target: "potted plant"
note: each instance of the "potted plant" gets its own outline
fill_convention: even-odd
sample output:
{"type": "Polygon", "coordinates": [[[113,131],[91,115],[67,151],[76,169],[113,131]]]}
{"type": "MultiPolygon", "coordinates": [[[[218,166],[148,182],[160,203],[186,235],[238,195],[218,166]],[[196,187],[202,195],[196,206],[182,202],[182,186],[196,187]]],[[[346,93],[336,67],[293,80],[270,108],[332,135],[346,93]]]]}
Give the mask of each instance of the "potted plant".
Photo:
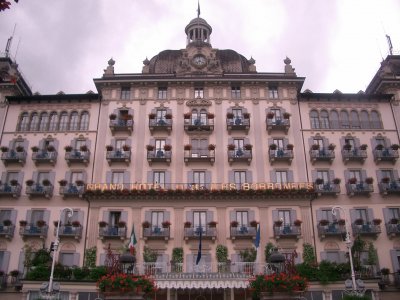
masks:
{"type": "Polygon", "coordinates": [[[311,147],[312,150],[319,150],[320,146],[319,144],[313,144],[311,147]]]}
{"type": "Polygon", "coordinates": [[[164,148],[165,151],[171,151],[172,147],[171,145],[167,144],[165,144],[163,148],[164,148]]]}
{"type": "Polygon", "coordinates": [[[373,219],[373,224],[376,225],[380,225],[382,221],[382,220],[378,218],[374,218],[376,219],[373,219]]]}
{"type": "Polygon", "coordinates": [[[377,150],[383,150],[384,146],[382,144],[378,144],[375,148],[377,150]]]}
{"type": "Polygon", "coordinates": [[[84,185],[84,181],[82,180],[76,180],[75,183],[77,186],[83,186],[84,185]]]}
{"type": "Polygon", "coordinates": [[[289,119],[291,115],[290,113],[286,112],[283,113],[283,118],[285,119],[289,119]]]}
{"type": "Polygon", "coordinates": [[[381,180],[382,183],[386,184],[390,182],[390,178],[388,177],[383,177],[381,180]]]}
{"type": "Polygon", "coordinates": [[[113,113],[109,115],[109,119],[111,120],[115,120],[117,117],[117,115],[113,113]]]}
{"type": "Polygon", "coordinates": [[[38,220],[36,223],[37,227],[39,227],[40,228],[45,226],[46,224],[47,223],[43,220],[38,220]]]}
{"type": "Polygon", "coordinates": [[[27,226],[28,222],[25,220],[20,220],[19,223],[21,227],[23,227],[27,226]]]}
{"type": "Polygon", "coordinates": [[[355,225],[363,225],[364,224],[364,220],[361,218],[359,218],[354,221],[355,225]]]}
{"type": "Polygon", "coordinates": [[[329,221],[325,219],[321,219],[319,222],[319,225],[322,226],[327,226],[329,223],[329,221]]]}
{"type": "Polygon", "coordinates": [[[254,147],[250,144],[246,144],[245,146],[244,144],[244,149],[247,150],[252,150],[252,147],[254,147]]]}
{"type": "Polygon", "coordinates": [[[53,225],[56,227],[60,226],[59,225],[59,223],[61,227],[61,222],[57,220],[55,220],[54,222],[53,220],[53,225]]]}
{"type": "Polygon", "coordinates": [[[362,150],[366,150],[368,146],[365,144],[363,144],[359,146],[359,149],[362,150]]]}
{"type": "Polygon", "coordinates": [[[192,146],[190,144],[186,144],[185,146],[184,144],[184,150],[188,151],[192,149],[192,146]]]}
{"type": "Polygon", "coordinates": [[[14,277],[18,277],[20,273],[19,270],[13,270],[9,272],[10,276],[14,277]]]}
{"type": "Polygon", "coordinates": [[[47,147],[47,151],[50,152],[54,152],[55,151],[55,147],[52,145],[48,145],[47,147]]]}
{"type": "Polygon", "coordinates": [[[287,150],[293,150],[294,146],[293,144],[288,144],[286,147],[287,150]]]}
{"type": "MultiPolygon", "coordinates": [[[[152,279],[145,275],[130,274],[122,273],[115,273],[111,272],[101,277],[97,282],[97,286],[102,293],[107,292],[107,293],[126,294],[132,293],[139,294],[153,294],[156,289],[155,283],[152,279]]],[[[155,253],[156,257],[157,259],[157,253],[155,253]]]]}
{"type": "Polygon", "coordinates": [[[268,120],[269,119],[273,119],[275,114],[272,112],[268,112],[267,115],[268,120]]]}
{"type": "Polygon", "coordinates": [[[88,149],[87,145],[83,145],[80,147],[80,151],[85,152],[89,151],[88,150],[88,149]]]}
{"type": "Polygon", "coordinates": [[[22,146],[18,146],[15,148],[16,152],[23,152],[24,151],[24,147],[22,146]]]}
{"type": "Polygon", "coordinates": [[[398,220],[399,221],[397,218],[394,218],[390,219],[389,223],[394,225],[398,224],[398,220]]]}
{"type": "Polygon", "coordinates": [[[336,145],[331,143],[331,144],[328,145],[328,150],[329,150],[333,151],[336,147],[336,145]]]}
{"type": "Polygon", "coordinates": [[[3,153],[6,152],[8,152],[9,148],[5,146],[1,146],[0,149],[3,153]]]}
{"type": "Polygon", "coordinates": [[[374,181],[372,177],[368,177],[365,179],[365,183],[368,184],[373,184],[373,180],[374,181]]]}
{"type": "Polygon", "coordinates": [[[127,120],[132,120],[133,119],[133,115],[129,114],[128,114],[124,116],[124,119],[127,120]]]}
{"type": "Polygon", "coordinates": [[[3,225],[6,226],[7,226],[7,227],[12,225],[12,221],[8,219],[4,219],[6,220],[3,220],[3,225]]]}
{"type": "Polygon", "coordinates": [[[347,143],[346,143],[343,147],[344,150],[349,151],[351,150],[352,146],[351,144],[347,143]]]}
{"type": "Polygon", "coordinates": [[[278,220],[274,222],[274,226],[277,227],[281,227],[283,225],[283,221],[282,220],[278,220]]]}
{"type": "Polygon", "coordinates": [[[217,147],[213,144],[209,144],[208,146],[208,150],[211,151],[211,150],[215,150],[215,147],[217,147]]]}
{"type": "Polygon", "coordinates": [[[231,151],[235,150],[235,145],[233,144],[228,144],[227,148],[229,148],[227,149],[231,151]]]}
{"type": "Polygon", "coordinates": [[[32,152],[38,152],[39,150],[40,149],[36,146],[32,146],[34,147],[31,147],[32,152]]]}
{"type": "Polygon", "coordinates": [[[50,186],[51,184],[50,180],[46,179],[45,178],[42,182],[43,186],[50,186]]]}
{"type": "Polygon", "coordinates": [[[80,227],[81,225],[79,221],[77,220],[75,220],[71,222],[71,225],[74,227],[80,227]]]}
{"type": "Polygon", "coordinates": [[[162,227],[165,228],[169,228],[171,226],[171,222],[167,220],[162,222],[162,227]]]}
{"type": "Polygon", "coordinates": [[[354,178],[351,178],[348,180],[349,184],[356,184],[357,182],[357,178],[353,177],[354,178]]]}
{"type": "Polygon", "coordinates": [[[234,220],[235,221],[231,221],[230,226],[235,228],[238,227],[239,224],[238,221],[234,220]]]}
{"type": "Polygon", "coordinates": [[[257,253],[256,249],[252,248],[247,248],[249,249],[245,249],[239,252],[239,254],[241,258],[242,262],[255,262],[257,253]]]}
{"type": "Polygon", "coordinates": [[[125,144],[125,146],[124,144],[122,148],[123,150],[124,151],[130,151],[131,147],[130,146],[125,144]]]}
{"type": "Polygon", "coordinates": [[[71,152],[73,148],[72,146],[68,145],[64,147],[64,150],[67,152],[71,152]]]}
{"type": "Polygon", "coordinates": [[[209,227],[211,228],[215,228],[217,224],[217,222],[215,221],[210,221],[208,224],[209,227]]]}
{"type": "Polygon", "coordinates": [[[150,145],[146,145],[147,152],[148,151],[153,151],[155,147],[156,146],[150,145]]]}
{"type": "Polygon", "coordinates": [[[233,119],[234,118],[234,114],[232,112],[228,112],[226,115],[227,119],[233,119]]]}
{"type": "Polygon", "coordinates": [[[191,223],[190,221],[186,221],[185,223],[184,221],[184,228],[190,228],[192,224],[191,223]]]}
{"type": "Polygon", "coordinates": [[[184,119],[190,119],[191,115],[191,113],[184,113],[184,119]]]}
{"type": "Polygon", "coordinates": [[[143,221],[142,223],[142,227],[145,228],[150,228],[151,225],[149,221],[143,221]]]}
{"type": "Polygon", "coordinates": [[[30,179],[28,180],[26,180],[26,185],[28,186],[32,186],[34,183],[34,181],[30,179]]]}
{"type": "Polygon", "coordinates": [[[315,180],[315,184],[320,185],[324,183],[322,182],[324,182],[322,178],[318,178],[315,180]]]}
{"type": "Polygon", "coordinates": [[[256,220],[251,220],[253,221],[249,221],[251,222],[249,223],[251,227],[257,227],[258,223],[256,220]]]}
{"type": "Polygon", "coordinates": [[[18,184],[18,180],[14,179],[10,180],[10,185],[13,186],[17,186],[18,184]]]}
{"type": "Polygon", "coordinates": [[[126,222],[124,221],[119,221],[117,225],[119,228],[125,228],[126,226],[126,222]]]}
{"type": "Polygon", "coordinates": [[[250,117],[250,113],[246,112],[243,113],[243,118],[245,119],[249,119],[250,117]]]}
{"type": "Polygon", "coordinates": [[[109,224],[105,221],[99,221],[99,223],[98,223],[100,228],[103,228],[107,226],[109,224]]]}
{"type": "Polygon", "coordinates": [[[171,113],[167,113],[165,116],[165,119],[172,119],[172,114],[171,113]]]}
{"type": "Polygon", "coordinates": [[[344,219],[340,219],[337,221],[340,226],[344,226],[345,224],[345,220],[344,219]]]}
{"type": "Polygon", "coordinates": [[[61,185],[59,186],[66,186],[67,184],[67,180],[63,179],[61,180],[60,180],[57,182],[61,185]]]}
{"type": "Polygon", "coordinates": [[[214,119],[214,114],[212,113],[207,113],[207,118],[210,119],[214,119]]]}
{"type": "Polygon", "coordinates": [[[107,151],[113,151],[114,147],[111,145],[107,145],[106,148],[107,151]]]}
{"type": "Polygon", "coordinates": [[[156,118],[156,114],[155,113],[151,113],[148,115],[150,120],[151,118],[152,120],[156,118]]]}
{"type": "Polygon", "coordinates": [[[297,219],[297,220],[294,221],[294,225],[297,226],[301,226],[302,222],[302,221],[297,219]]]}
{"type": "Polygon", "coordinates": [[[341,183],[341,179],[339,178],[334,178],[333,181],[334,184],[340,184],[341,183]]]}
{"type": "Polygon", "coordinates": [[[274,151],[275,150],[277,149],[277,145],[275,144],[271,144],[270,146],[269,144],[269,149],[274,151]]]}
{"type": "Polygon", "coordinates": [[[397,151],[399,149],[399,145],[397,144],[392,144],[391,147],[391,149],[397,151]]]}

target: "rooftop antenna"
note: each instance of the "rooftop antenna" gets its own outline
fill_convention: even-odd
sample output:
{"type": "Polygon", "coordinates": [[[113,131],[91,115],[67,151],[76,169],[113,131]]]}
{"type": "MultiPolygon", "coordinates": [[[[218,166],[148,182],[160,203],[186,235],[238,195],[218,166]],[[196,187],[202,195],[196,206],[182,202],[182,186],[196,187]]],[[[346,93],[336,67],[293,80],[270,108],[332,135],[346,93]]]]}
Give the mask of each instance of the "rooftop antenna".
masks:
{"type": "Polygon", "coordinates": [[[17,54],[18,52],[21,39],[22,38],[19,38],[16,50],[14,59],[16,62],[17,54]]]}
{"type": "Polygon", "coordinates": [[[198,1],[198,5],[197,14],[197,18],[199,18],[200,14],[200,9],[199,0],[198,1]]]}
{"type": "Polygon", "coordinates": [[[389,49],[389,54],[392,55],[393,55],[393,47],[390,36],[386,34],[386,38],[388,43],[389,49]]]}
{"type": "Polygon", "coordinates": [[[5,52],[5,56],[8,57],[9,57],[9,52],[11,47],[12,41],[16,28],[16,24],[15,23],[12,35],[7,41],[5,52]]]}

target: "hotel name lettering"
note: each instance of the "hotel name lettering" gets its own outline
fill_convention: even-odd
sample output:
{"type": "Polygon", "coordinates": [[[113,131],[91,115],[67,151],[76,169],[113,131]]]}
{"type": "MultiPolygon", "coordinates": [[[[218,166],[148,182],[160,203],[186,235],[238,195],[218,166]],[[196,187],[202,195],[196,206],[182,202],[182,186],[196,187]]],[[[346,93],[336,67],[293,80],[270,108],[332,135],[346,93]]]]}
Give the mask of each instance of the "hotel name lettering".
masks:
{"type": "MultiPolygon", "coordinates": [[[[193,191],[206,189],[211,191],[226,190],[230,191],[237,190],[311,190],[314,188],[313,183],[307,182],[303,182],[299,183],[244,183],[239,185],[234,183],[214,183],[206,184],[210,187],[207,188],[198,184],[166,184],[167,186],[171,186],[170,190],[193,190],[193,191]]],[[[145,183],[116,184],[110,183],[90,183],[86,185],[86,191],[93,191],[97,190],[106,191],[136,190],[162,190],[166,189],[159,184],[145,183]]]]}

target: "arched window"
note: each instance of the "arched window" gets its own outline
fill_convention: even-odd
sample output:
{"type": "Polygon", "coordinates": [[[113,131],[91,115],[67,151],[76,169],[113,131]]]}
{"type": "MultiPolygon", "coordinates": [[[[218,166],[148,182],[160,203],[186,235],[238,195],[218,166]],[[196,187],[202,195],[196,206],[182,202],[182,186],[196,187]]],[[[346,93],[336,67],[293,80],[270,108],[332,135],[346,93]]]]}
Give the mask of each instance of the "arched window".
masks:
{"type": "Polygon", "coordinates": [[[383,128],[380,116],[378,112],[376,111],[371,111],[371,128],[378,129],[383,128]]]}
{"type": "Polygon", "coordinates": [[[38,113],[35,112],[31,114],[31,118],[29,130],[32,131],[37,131],[39,122],[39,118],[38,113]]]}
{"type": "Polygon", "coordinates": [[[340,118],[341,128],[345,128],[346,129],[350,128],[349,120],[349,116],[347,111],[343,110],[340,113],[340,118]]]}
{"type": "Polygon", "coordinates": [[[200,125],[201,122],[200,119],[198,112],[196,109],[193,109],[192,111],[192,115],[191,117],[192,125],[200,125]]]}
{"type": "Polygon", "coordinates": [[[205,109],[201,109],[200,114],[200,118],[202,126],[203,125],[207,124],[207,111],[205,109]]]}
{"type": "Polygon", "coordinates": [[[46,112],[42,112],[44,113],[41,113],[39,123],[39,131],[47,131],[47,128],[49,120],[48,114],[46,112]]]}
{"type": "Polygon", "coordinates": [[[27,112],[25,112],[21,114],[18,129],[18,131],[26,131],[28,130],[29,122],[29,116],[27,112]]]}
{"type": "Polygon", "coordinates": [[[49,131],[55,131],[57,130],[58,122],[58,114],[56,112],[52,112],[50,115],[49,126],[49,131]]]}
{"type": "Polygon", "coordinates": [[[355,129],[359,129],[361,128],[360,123],[358,112],[354,110],[352,110],[350,114],[351,120],[351,127],[355,129]]]}
{"type": "Polygon", "coordinates": [[[327,111],[326,110],[322,110],[320,113],[321,128],[330,128],[329,117],[329,115],[327,111]]]}
{"type": "Polygon", "coordinates": [[[363,112],[362,110],[360,114],[361,124],[361,128],[370,128],[369,115],[367,111],[363,110],[363,112]]]}
{"type": "Polygon", "coordinates": [[[89,124],[89,113],[85,111],[86,112],[82,112],[81,115],[80,126],[80,130],[88,130],[89,124]]]}
{"type": "Polygon", "coordinates": [[[339,124],[339,115],[337,111],[336,110],[332,110],[331,112],[330,110],[330,120],[331,128],[336,129],[338,129],[340,127],[339,124]]]}
{"type": "Polygon", "coordinates": [[[59,126],[58,130],[61,131],[66,131],[68,128],[68,116],[67,112],[62,112],[60,118],[59,126]]]}
{"type": "Polygon", "coordinates": [[[70,117],[69,130],[74,131],[78,130],[79,122],[78,112],[75,111],[71,113],[70,117]]]}
{"type": "Polygon", "coordinates": [[[310,112],[310,116],[311,128],[317,129],[320,128],[319,118],[318,113],[316,110],[313,110],[310,112]]]}

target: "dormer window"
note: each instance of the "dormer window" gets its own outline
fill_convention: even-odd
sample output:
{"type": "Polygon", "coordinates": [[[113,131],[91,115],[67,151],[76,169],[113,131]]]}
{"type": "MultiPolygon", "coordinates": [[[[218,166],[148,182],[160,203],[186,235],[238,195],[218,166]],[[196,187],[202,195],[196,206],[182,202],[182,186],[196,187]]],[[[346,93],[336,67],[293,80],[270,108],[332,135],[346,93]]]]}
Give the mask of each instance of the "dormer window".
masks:
{"type": "Polygon", "coordinates": [[[278,99],[278,88],[276,87],[269,87],[269,98],[272,99],[278,99]]]}
{"type": "Polygon", "coordinates": [[[203,99],[204,97],[204,88],[202,87],[196,87],[194,90],[194,97],[196,98],[203,99]]]}
{"type": "Polygon", "coordinates": [[[232,86],[231,89],[231,95],[232,99],[240,99],[241,97],[241,91],[240,86],[232,86]]]}
{"type": "Polygon", "coordinates": [[[158,99],[167,99],[167,87],[158,87],[158,99]]]}
{"type": "Polygon", "coordinates": [[[121,92],[121,99],[124,100],[129,100],[130,98],[130,88],[128,87],[122,87],[121,92]]]}

